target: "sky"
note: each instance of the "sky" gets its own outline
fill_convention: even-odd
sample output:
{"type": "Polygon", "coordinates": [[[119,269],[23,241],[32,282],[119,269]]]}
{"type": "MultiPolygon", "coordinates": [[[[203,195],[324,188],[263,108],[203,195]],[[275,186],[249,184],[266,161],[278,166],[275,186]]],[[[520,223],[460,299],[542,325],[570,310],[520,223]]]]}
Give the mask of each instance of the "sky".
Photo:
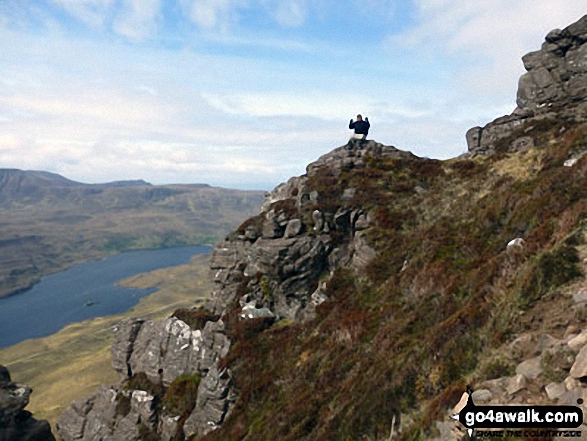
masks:
{"type": "Polygon", "coordinates": [[[82,182],[92,183],[141,178],[154,184],[202,183],[231,188],[269,190],[290,177],[305,173],[305,165],[348,141],[348,121],[359,113],[369,117],[372,126],[368,138],[421,156],[444,159],[466,152],[465,131],[472,126],[483,125],[514,110],[518,78],[524,72],[521,57],[529,51],[538,50],[550,29],[563,28],[587,13],[586,0],[95,0],[0,0],[0,167],[51,171],[82,182]]]}

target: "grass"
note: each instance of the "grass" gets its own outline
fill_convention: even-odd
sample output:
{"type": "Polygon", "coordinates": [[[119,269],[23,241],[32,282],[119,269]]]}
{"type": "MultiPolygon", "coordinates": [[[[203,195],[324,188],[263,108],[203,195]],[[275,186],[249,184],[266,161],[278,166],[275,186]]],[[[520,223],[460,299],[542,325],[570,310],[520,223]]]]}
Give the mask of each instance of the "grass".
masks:
{"type": "Polygon", "coordinates": [[[201,303],[211,293],[211,282],[208,276],[208,256],[196,256],[190,264],[158,270],[151,273],[138,275],[124,281],[123,285],[141,288],[157,287],[158,291],[149,296],[140,299],[139,304],[127,313],[113,316],[102,317],[70,325],[53,335],[45,338],[29,340],[14,346],[0,350],[0,362],[9,368],[13,380],[31,386],[34,390],[27,410],[33,412],[35,417],[49,420],[53,427],[61,412],[73,401],[93,393],[100,384],[115,383],[119,380],[118,375],[110,366],[110,349],[112,342],[112,327],[124,317],[137,316],[153,319],[160,319],[170,316],[175,309],[192,307],[201,303]]]}

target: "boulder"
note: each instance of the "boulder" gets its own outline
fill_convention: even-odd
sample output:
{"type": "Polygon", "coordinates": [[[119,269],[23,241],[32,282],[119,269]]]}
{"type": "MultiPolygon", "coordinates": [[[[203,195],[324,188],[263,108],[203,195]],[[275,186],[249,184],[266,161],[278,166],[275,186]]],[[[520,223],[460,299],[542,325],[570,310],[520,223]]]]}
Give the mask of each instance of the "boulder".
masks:
{"type": "Polygon", "coordinates": [[[28,404],[32,389],[27,386],[13,382],[8,369],[4,366],[0,365],[0,441],[24,441],[28,440],[33,441],[37,440],[50,441],[55,440],[48,422],[43,420],[36,420],[25,408],[28,404]]]}
{"type": "Polygon", "coordinates": [[[526,386],[526,376],[519,374],[515,375],[515,376],[508,378],[506,386],[506,390],[509,395],[513,395],[517,392],[525,388],[526,386]]]}
{"type": "Polygon", "coordinates": [[[575,361],[572,366],[570,370],[570,375],[572,378],[579,379],[587,376],[587,346],[584,346],[580,351],[576,357],[575,361]]]}
{"type": "Polygon", "coordinates": [[[506,250],[509,253],[520,253],[524,250],[525,246],[525,242],[521,237],[520,239],[519,237],[514,239],[507,243],[506,250]]]}
{"type": "Polygon", "coordinates": [[[535,379],[542,374],[541,359],[540,355],[525,361],[519,364],[516,368],[516,374],[524,376],[526,379],[531,380],[535,379]]]}
{"type": "Polygon", "coordinates": [[[549,399],[553,401],[557,400],[558,399],[564,395],[567,391],[567,390],[564,383],[556,383],[552,382],[545,386],[545,390],[549,399]]]}
{"type": "Polygon", "coordinates": [[[284,237],[289,238],[295,237],[296,236],[301,233],[303,225],[301,220],[299,219],[291,219],[287,224],[287,226],[285,230],[284,237]]]}
{"type": "Polygon", "coordinates": [[[254,301],[247,304],[242,308],[240,316],[243,319],[266,318],[274,318],[275,314],[272,311],[265,307],[261,308],[256,308],[256,302],[254,301]]]}

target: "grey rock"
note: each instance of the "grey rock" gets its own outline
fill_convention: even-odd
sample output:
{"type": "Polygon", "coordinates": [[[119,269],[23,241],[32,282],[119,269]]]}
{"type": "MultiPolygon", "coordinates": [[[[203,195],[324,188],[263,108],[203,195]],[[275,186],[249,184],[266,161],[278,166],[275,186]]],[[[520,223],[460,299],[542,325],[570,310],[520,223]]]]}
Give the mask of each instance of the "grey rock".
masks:
{"type": "Polygon", "coordinates": [[[5,366],[0,365],[0,440],[4,441],[39,440],[54,441],[55,439],[47,422],[43,420],[37,420],[33,418],[31,413],[26,411],[25,408],[28,404],[32,389],[24,385],[12,382],[10,374],[8,370],[5,366]]]}
{"type": "Polygon", "coordinates": [[[506,247],[506,251],[511,254],[512,253],[518,253],[522,252],[525,248],[526,245],[524,240],[521,238],[517,238],[512,240],[508,243],[506,247]]]}
{"type": "Polygon", "coordinates": [[[513,395],[517,392],[525,388],[526,386],[526,377],[520,374],[514,376],[507,379],[506,390],[509,395],[513,395]]]}
{"type": "Polygon", "coordinates": [[[308,177],[315,176],[319,171],[327,170],[331,173],[336,176],[344,169],[365,167],[364,157],[371,156],[376,159],[381,158],[414,158],[415,156],[409,152],[399,150],[392,146],[386,146],[371,140],[360,143],[352,144],[350,150],[348,145],[340,147],[324,155],[314,162],[308,165],[306,169],[308,177]]]}
{"type": "Polygon", "coordinates": [[[193,435],[202,436],[214,430],[220,426],[226,417],[236,398],[232,392],[231,387],[232,380],[228,371],[224,370],[219,371],[214,365],[208,373],[206,377],[202,379],[199,386],[197,396],[196,407],[185,423],[184,428],[184,432],[187,438],[193,435]]]}
{"type": "Polygon", "coordinates": [[[525,151],[534,148],[534,139],[528,136],[524,136],[519,138],[512,142],[511,146],[510,144],[510,149],[514,151],[525,151]]]}
{"type": "Polygon", "coordinates": [[[573,378],[579,379],[587,376],[587,346],[583,346],[583,347],[578,354],[570,370],[570,376],[573,378]]]}
{"type": "Polygon", "coordinates": [[[587,40],[587,14],[580,19],[576,22],[568,26],[565,30],[572,36],[578,39],[581,43],[585,43],[587,40]]]}
{"type": "Polygon", "coordinates": [[[548,334],[541,334],[536,343],[536,351],[539,353],[543,353],[548,350],[555,351],[561,348],[561,340],[555,338],[548,334]]]}
{"type": "Polygon", "coordinates": [[[562,38],[562,34],[563,34],[562,30],[558,29],[555,29],[551,31],[546,35],[545,40],[550,43],[553,43],[562,38]]]}
{"type": "Polygon", "coordinates": [[[133,390],[131,397],[131,411],[134,412],[140,416],[141,421],[146,422],[153,422],[155,415],[154,396],[145,391],[137,390],[133,390]]]}
{"type": "Polygon", "coordinates": [[[314,225],[314,230],[319,233],[323,230],[324,224],[324,218],[323,213],[318,210],[314,210],[312,214],[312,218],[314,225]]]}
{"type": "MultiPolygon", "coordinates": [[[[528,127],[535,121],[546,118],[553,119],[562,117],[582,122],[586,120],[587,98],[587,42],[585,27],[587,16],[583,16],[579,21],[562,30],[556,29],[550,32],[540,50],[528,53],[522,59],[527,72],[518,79],[517,107],[511,115],[497,119],[484,127],[474,127],[467,132],[466,137],[469,153],[485,155],[493,154],[499,144],[516,135],[522,126],[528,127]]],[[[516,151],[532,148],[534,140],[520,132],[520,136],[508,146],[500,146],[507,151],[516,151]]]]}
{"type": "Polygon", "coordinates": [[[531,380],[535,379],[542,374],[541,357],[535,357],[525,361],[519,364],[516,368],[516,374],[523,375],[526,379],[531,380]]]}
{"type": "Polygon", "coordinates": [[[271,211],[267,216],[267,218],[263,224],[262,237],[271,239],[278,238],[283,236],[283,230],[279,223],[278,219],[274,215],[271,211]]]}
{"type": "Polygon", "coordinates": [[[100,439],[108,439],[112,437],[115,426],[115,418],[116,414],[115,410],[116,400],[119,390],[111,388],[103,385],[94,395],[85,399],[72,403],[72,405],[62,413],[56,424],[57,431],[60,439],[64,441],[82,440],[86,441],[100,439]]]}
{"type": "Polygon", "coordinates": [[[545,386],[545,390],[549,399],[553,401],[558,399],[564,395],[567,391],[566,387],[565,387],[564,383],[556,383],[552,382],[545,386]]]}
{"type": "Polygon", "coordinates": [[[354,241],[354,252],[352,260],[352,266],[357,270],[364,268],[377,254],[375,250],[369,245],[366,235],[366,231],[360,231],[355,234],[354,241]]]}
{"type": "Polygon", "coordinates": [[[132,376],[132,371],[129,362],[130,356],[133,351],[134,342],[142,325],[145,320],[134,318],[126,318],[117,324],[114,328],[114,333],[115,339],[111,349],[111,360],[112,366],[119,374],[123,380],[132,376]]]}
{"type": "Polygon", "coordinates": [[[535,51],[527,54],[522,57],[522,59],[525,69],[528,71],[538,68],[542,66],[542,56],[540,51],[535,51]]]}
{"type": "Polygon", "coordinates": [[[359,212],[352,216],[354,220],[353,225],[353,230],[356,231],[360,231],[366,229],[371,225],[371,221],[370,216],[368,213],[359,212]]]}
{"type": "Polygon", "coordinates": [[[348,188],[344,190],[342,196],[342,200],[347,201],[352,199],[356,193],[356,189],[354,188],[348,188]]]}
{"type": "Polygon", "coordinates": [[[492,392],[486,389],[481,389],[473,392],[472,395],[473,402],[476,404],[481,404],[490,402],[492,398],[492,392]]]}
{"type": "Polygon", "coordinates": [[[563,163],[563,166],[568,167],[572,167],[581,159],[586,155],[587,155],[587,151],[584,151],[580,153],[575,155],[574,156],[563,163]]]}
{"type": "Polygon", "coordinates": [[[575,303],[582,303],[587,302],[587,290],[582,290],[573,294],[573,299],[575,303]]]}
{"type": "Polygon", "coordinates": [[[251,241],[255,241],[260,235],[260,234],[256,226],[252,225],[250,225],[246,227],[245,232],[245,237],[251,241]]]}
{"type": "Polygon", "coordinates": [[[275,318],[275,314],[272,311],[265,307],[261,308],[256,308],[256,302],[254,301],[249,303],[242,308],[240,316],[243,319],[266,318],[275,318]]]}
{"type": "Polygon", "coordinates": [[[8,370],[5,366],[0,365],[0,387],[4,387],[11,383],[11,378],[10,374],[8,370]]]}
{"type": "Polygon", "coordinates": [[[303,225],[301,220],[299,219],[291,219],[287,224],[287,226],[285,230],[284,237],[289,238],[294,237],[300,234],[302,230],[303,225]]]}
{"type": "Polygon", "coordinates": [[[470,129],[466,132],[466,140],[468,147],[468,151],[476,151],[479,149],[480,145],[483,128],[477,126],[470,129]]]}
{"type": "Polygon", "coordinates": [[[337,210],[337,211],[334,215],[334,224],[337,231],[343,232],[347,232],[350,230],[351,220],[350,218],[351,212],[350,210],[341,208],[337,210]]]}
{"type": "Polygon", "coordinates": [[[160,435],[162,441],[171,441],[173,440],[178,429],[180,416],[173,416],[163,415],[159,421],[158,432],[160,435]]]}
{"type": "Polygon", "coordinates": [[[587,401],[587,389],[580,386],[573,388],[569,390],[561,396],[559,398],[557,404],[564,405],[569,405],[576,406],[579,399],[582,399],[584,402],[587,401]]]}
{"type": "Polygon", "coordinates": [[[575,336],[571,339],[569,340],[567,344],[569,348],[573,351],[577,352],[581,350],[586,344],[587,346],[587,330],[583,330],[581,333],[575,336]]]}

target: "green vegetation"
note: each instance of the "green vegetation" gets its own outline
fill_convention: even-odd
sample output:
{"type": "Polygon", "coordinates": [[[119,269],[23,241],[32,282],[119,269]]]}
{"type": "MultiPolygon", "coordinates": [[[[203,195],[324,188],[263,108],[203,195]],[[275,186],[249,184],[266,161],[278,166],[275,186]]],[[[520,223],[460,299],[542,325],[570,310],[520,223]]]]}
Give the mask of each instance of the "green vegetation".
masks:
{"type": "Polygon", "coordinates": [[[162,402],[163,406],[173,415],[179,415],[187,418],[195,407],[198,387],[201,379],[200,375],[183,375],[176,378],[167,389],[163,397],[162,402]]]}
{"type": "MultiPolygon", "coordinates": [[[[546,121],[522,132],[534,139],[535,151],[503,153],[487,158],[457,159],[443,162],[425,159],[368,159],[366,168],[344,171],[336,177],[325,170],[309,179],[306,191],[318,191],[318,202],[305,204],[297,215],[310,225],[313,209],[334,213],[340,208],[371,210],[376,223],[368,236],[379,254],[359,276],[350,270],[337,270],[325,287],[328,300],[318,307],[316,318],[308,322],[276,325],[260,320],[236,321],[237,307],[225,318],[233,344],[222,365],[232,369],[240,398],[223,427],[200,440],[324,440],[387,439],[393,417],[410,414],[413,422],[400,441],[431,439],[435,429],[432,423],[454,405],[471,379],[483,380],[512,374],[513,364],[506,359],[487,359],[511,335],[524,330],[527,322],[519,318],[532,315],[544,299],[555,298],[560,289],[581,275],[577,250],[584,232],[587,213],[587,158],[570,169],[561,165],[578,143],[585,139],[585,130],[567,124],[563,134],[560,124],[546,121]],[[506,243],[517,237],[523,237],[527,245],[519,255],[506,252],[506,243]],[[356,188],[355,196],[348,202],[341,198],[344,188],[356,188]],[[415,191],[416,185],[426,191],[415,191]]],[[[334,237],[334,247],[350,239],[341,233],[334,237]]],[[[244,280],[239,292],[245,292],[248,280],[244,280]]],[[[548,374],[558,379],[558,367],[548,374]]]]}

